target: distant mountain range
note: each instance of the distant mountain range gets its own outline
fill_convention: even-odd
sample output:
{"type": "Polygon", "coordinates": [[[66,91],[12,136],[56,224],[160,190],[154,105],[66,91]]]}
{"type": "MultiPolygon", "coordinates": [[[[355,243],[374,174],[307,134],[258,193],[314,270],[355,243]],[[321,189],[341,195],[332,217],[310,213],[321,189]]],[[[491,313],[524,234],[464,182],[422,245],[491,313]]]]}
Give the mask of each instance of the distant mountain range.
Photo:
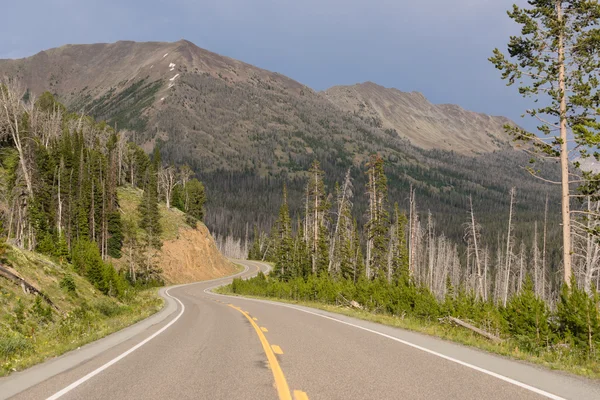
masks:
{"type": "MultiPolygon", "coordinates": [[[[300,130],[311,124],[288,107],[279,107],[281,103],[301,102],[322,110],[326,120],[332,120],[331,114],[344,117],[340,111],[350,113],[368,126],[393,132],[392,136],[408,139],[413,145],[427,149],[451,150],[464,154],[491,152],[508,147],[508,138],[502,127],[511,121],[502,117],[494,117],[467,111],[455,105],[433,105],[421,94],[416,92],[408,93],[386,88],[370,82],[349,86],[337,86],[319,93],[285,76],[257,68],[251,65],[201,49],[190,42],[184,40],[174,43],[141,43],[122,41],[111,44],[69,45],[44,51],[26,59],[0,61],[0,74],[19,77],[32,92],[39,93],[48,90],[56,94],[72,109],[81,109],[143,133],[149,127],[150,133],[144,137],[149,141],[162,137],[175,141],[181,139],[174,136],[173,128],[183,131],[196,142],[208,145],[216,139],[211,124],[188,115],[174,127],[164,116],[165,111],[184,114],[199,106],[190,102],[194,97],[201,96],[201,102],[206,105],[208,100],[203,92],[210,85],[223,91],[222,95],[227,98],[212,111],[218,114],[228,114],[227,128],[231,136],[242,136],[246,133],[268,131],[270,126],[284,130],[300,130]],[[246,90],[231,90],[241,85],[246,90]]],[[[226,145],[228,153],[236,147],[226,145]]],[[[209,118],[218,119],[217,115],[208,114],[209,118]]],[[[304,139],[303,147],[311,147],[304,139]]]]}
{"type": "MultiPolygon", "coordinates": [[[[19,78],[34,95],[49,90],[72,110],[83,111],[120,128],[130,130],[135,141],[149,151],[159,142],[165,160],[189,164],[207,184],[210,198],[207,223],[213,230],[229,230],[238,237],[244,234],[246,222],[267,226],[272,223],[279,202],[282,182],[288,182],[293,212],[301,209],[303,176],[313,159],[318,159],[327,173],[329,188],[352,166],[357,188],[364,183],[363,167],[370,154],[377,152],[386,159],[391,184],[389,200],[405,203],[409,184],[417,188],[422,212],[430,208],[444,228],[460,241],[467,196],[473,193],[474,201],[487,214],[481,219],[493,221],[505,213],[506,193],[511,186],[517,186],[523,197],[519,205],[529,220],[536,218],[547,188],[519,168],[528,161],[523,153],[514,149],[502,126],[511,120],[467,111],[456,105],[434,105],[419,93],[386,88],[370,82],[349,86],[336,86],[320,93],[290,78],[200,48],[186,40],[172,43],[122,41],[110,44],[66,45],[19,60],[0,60],[0,76],[19,78]]],[[[365,209],[364,199],[357,197],[355,211],[360,223],[365,209]]]]}

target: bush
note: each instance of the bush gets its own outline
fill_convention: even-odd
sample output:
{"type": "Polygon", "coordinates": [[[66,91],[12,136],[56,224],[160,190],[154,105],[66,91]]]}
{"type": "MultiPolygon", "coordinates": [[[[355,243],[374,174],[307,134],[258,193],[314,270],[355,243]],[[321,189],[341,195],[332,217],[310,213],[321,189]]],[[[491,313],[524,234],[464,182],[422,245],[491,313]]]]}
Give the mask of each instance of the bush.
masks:
{"type": "Polygon", "coordinates": [[[67,292],[68,293],[72,294],[76,293],[76,284],[74,278],[70,274],[66,274],[62,279],[59,284],[61,288],[67,292]]]}
{"type": "Polygon", "coordinates": [[[35,298],[34,304],[32,306],[32,313],[42,322],[46,323],[52,321],[52,309],[50,305],[45,306],[42,302],[42,298],[39,294],[35,298]]]}
{"type": "Polygon", "coordinates": [[[122,297],[126,295],[129,286],[125,277],[117,272],[112,265],[104,263],[101,257],[97,246],[95,243],[84,240],[80,240],[75,243],[72,252],[72,262],[75,269],[78,273],[84,276],[99,290],[104,294],[116,297],[122,297]]]}
{"type": "Polygon", "coordinates": [[[599,300],[597,291],[591,297],[581,289],[578,288],[573,278],[571,288],[563,284],[556,313],[557,321],[557,330],[561,337],[572,343],[576,347],[583,349],[588,354],[592,354],[600,343],[600,317],[597,305],[599,300]]]}
{"type": "Polygon", "coordinates": [[[549,342],[550,333],[549,318],[550,314],[545,302],[536,296],[531,278],[528,276],[520,293],[510,299],[504,312],[505,318],[508,325],[507,329],[510,334],[515,337],[522,347],[529,351],[535,351],[541,346],[549,342]]]}
{"type": "Polygon", "coordinates": [[[116,316],[122,313],[126,309],[117,303],[108,299],[104,299],[95,303],[93,307],[103,315],[107,317],[111,317],[116,316]]]}
{"type": "Polygon", "coordinates": [[[5,359],[9,358],[16,355],[20,355],[30,350],[32,347],[31,343],[23,335],[16,333],[11,333],[8,332],[0,334],[0,356],[5,359]]]}

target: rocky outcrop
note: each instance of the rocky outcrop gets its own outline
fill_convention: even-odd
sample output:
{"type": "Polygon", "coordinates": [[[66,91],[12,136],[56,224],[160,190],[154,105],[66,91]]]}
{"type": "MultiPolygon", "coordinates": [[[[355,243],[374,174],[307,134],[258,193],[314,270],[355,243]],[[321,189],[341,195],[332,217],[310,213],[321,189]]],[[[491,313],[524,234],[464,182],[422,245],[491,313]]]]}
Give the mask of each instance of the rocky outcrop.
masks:
{"type": "Polygon", "coordinates": [[[173,284],[188,283],[221,277],[233,274],[236,270],[235,266],[220,253],[207,227],[200,223],[196,229],[180,228],[176,239],[164,241],[159,260],[159,264],[163,271],[162,276],[167,284],[173,284]]]}

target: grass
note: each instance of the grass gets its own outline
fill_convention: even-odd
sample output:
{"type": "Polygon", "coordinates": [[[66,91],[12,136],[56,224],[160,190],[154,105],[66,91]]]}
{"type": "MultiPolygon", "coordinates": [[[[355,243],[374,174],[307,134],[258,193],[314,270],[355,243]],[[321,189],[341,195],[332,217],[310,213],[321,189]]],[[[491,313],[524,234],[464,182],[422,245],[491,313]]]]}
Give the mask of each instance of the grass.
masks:
{"type": "Polygon", "coordinates": [[[494,354],[543,366],[552,370],[562,371],[593,379],[600,379],[600,364],[595,359],[590,359],[586,362],[581,362],[580,358],[567,351],[543,351],[536,355],[529,353],[520,350],[517,343],[511,340],[506,340],[501,343],[496,344],[467,329],[436,321],[428,321],[408,316],[401,317],[385,314],[374,313],[342,306],[309,301],[298,301],[269,297],[242,295],[231,292],[231,285],[217,288],[215,292],[228,295],[268,300],[314,308],[384,325],[403,329],[424,334],[479,349],[494,354]]]}
{"type": "Polygon", "coordinates": [[[120,300],[106,296],[97,290],[86,280],[75,273],[69,265],[63,265],[38,254],[9,247],[3,263],[12,267],[25,279],[43,292],[58,308],[54,309],[38,296],[24,293],[21,287],[0,276],[0,376],[5,376],[82,346],[144,319],[160,310],[164,304],[156,288],[141,291],[132,289],[126,299],[120,300]],[[65,285],[64,281],[71,281],[71,285],[65,285]]]}
{"type": "MultiPolygon", "coordinates": [[[[193,229],[186,222],[186,218],[185,213],[174,207],[167,209],[165,203],[159,203],[160,223],[162,230],[161,239],[164,241],[177,239],[179,234],[179,229],[193,229]]],[[[129,187],[119,187],[117,190],[118,193],[119,205],[124,214],[133,218],[136,223],[139,221],[139,215],[137,209],[142,197],[143,191],[139,189],[128,186],[129,187]]]]}

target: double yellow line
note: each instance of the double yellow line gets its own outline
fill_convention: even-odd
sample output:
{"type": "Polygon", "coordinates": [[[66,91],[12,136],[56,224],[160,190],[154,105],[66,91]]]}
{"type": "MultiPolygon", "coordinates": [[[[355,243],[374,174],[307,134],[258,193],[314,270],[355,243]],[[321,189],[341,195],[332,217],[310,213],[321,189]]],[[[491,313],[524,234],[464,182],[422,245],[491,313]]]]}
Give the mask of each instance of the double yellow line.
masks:
{"type": "MultiPolygon", "coordinates": [[[[258,336],[272,371],[280,400],[292,400],[292,395],[288,385],[287,381],[276,357],[272,347],[269,343],[262,330],[267,331],[266,328],[260,328],[252,317],[246,312],[230,303],[228,307],[230,307],[238,311],[244,315],[254,328],[258,336]]],[[[308,400],[308,397],[305,392],[294,390],[294,396],[295,400],[308,400]]],[[[283,354],[279,346],[272,346],[278,350],[278,354],[283,354]]]]}

